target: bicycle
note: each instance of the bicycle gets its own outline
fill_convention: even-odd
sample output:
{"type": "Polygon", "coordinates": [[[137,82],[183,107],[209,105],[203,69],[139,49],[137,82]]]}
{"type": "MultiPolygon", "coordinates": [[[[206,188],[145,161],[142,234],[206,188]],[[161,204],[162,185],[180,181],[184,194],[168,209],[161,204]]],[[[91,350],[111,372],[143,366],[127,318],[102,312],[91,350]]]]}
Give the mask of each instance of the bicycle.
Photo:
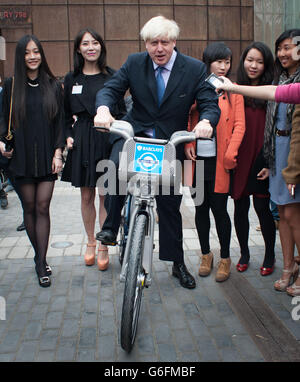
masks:
{"type": "Polygon", "coordinates": [[[127,198],[123,208],[119,233],[120,237],[119,244],[119,255],[122,266],[120,276],[120,281],[125,283],[121,317],[120,339],[121,347],[129,353],[132,349],[136,338],[139,316],[144,288],[150,286],[152,282],[152,265],[155,221],[154,210],[155,196],[159,186],[168,187],[175,185],[177,172],[176,151],[176,146],[181,143],[195,141],[195,133],[184,131],[175,132],[169,140],[135,137],[131,125],[124,121],[114,121],[109,129],[103,129],[122,136],[125,140],[120,159],[119,172],[119,180],[127,183],[127,198]]]}

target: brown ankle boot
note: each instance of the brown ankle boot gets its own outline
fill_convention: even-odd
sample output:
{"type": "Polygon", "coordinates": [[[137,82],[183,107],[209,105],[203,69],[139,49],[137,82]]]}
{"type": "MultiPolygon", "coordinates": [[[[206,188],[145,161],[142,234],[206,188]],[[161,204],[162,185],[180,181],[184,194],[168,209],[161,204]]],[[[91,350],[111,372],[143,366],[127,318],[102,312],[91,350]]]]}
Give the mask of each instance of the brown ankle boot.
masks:
{"type": "Polygon", "coordinates": [[[223,259],[221,258],[220,262],[219,262],[215,280],[218,282],[222,282],[228,279],[230,274],[231,260],[230,258],[223,259]]]}
{"type": "Polygon", "coordinates": [[[210,251],[210,253],[206,255],[202,255],[202,259],[198,273],[200,276],[204,277],[208,276],[211,272],[213,267],[213,255],[210,251]]]}

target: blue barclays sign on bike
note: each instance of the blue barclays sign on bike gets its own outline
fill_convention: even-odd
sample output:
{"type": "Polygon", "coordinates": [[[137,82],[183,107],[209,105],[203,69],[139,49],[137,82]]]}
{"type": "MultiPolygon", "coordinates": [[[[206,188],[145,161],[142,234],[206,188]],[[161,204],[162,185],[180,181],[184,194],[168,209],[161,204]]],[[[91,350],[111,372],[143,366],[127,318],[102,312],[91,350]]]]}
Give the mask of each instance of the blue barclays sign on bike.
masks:
{"type": "Polygon", "coordinates": [[[134,161],[133,171],[138,172],[155,174],[162,175],[163,158],[164,154],[164,146],[149,144],[137,144],[136,147],[134,161]]]}

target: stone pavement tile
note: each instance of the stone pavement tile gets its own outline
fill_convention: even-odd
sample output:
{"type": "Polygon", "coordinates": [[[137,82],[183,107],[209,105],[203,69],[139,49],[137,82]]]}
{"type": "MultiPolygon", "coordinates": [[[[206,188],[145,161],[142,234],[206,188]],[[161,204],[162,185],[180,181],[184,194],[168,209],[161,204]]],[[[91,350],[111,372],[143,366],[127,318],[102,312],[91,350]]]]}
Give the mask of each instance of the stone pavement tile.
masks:
{"type": "Polygon", "coordinates": [[[23,259],[27,254],[30,248],[31,247],[22,247],[14,246],[16,247],[12,247],[12,248],[7,257],[7,258],[12,259],[23,259]]]}
{"type": "Polygon", "coordinates": [[[95,349],[82,348],[80,349],[79,349],[77,354],[76,357],[76,361],[79,362],[96,362],[96,358],[95,349]]]}
{"type": "Polygon", "coordinates": [[[240,354],[244,355],[243,356],[243,361],[250,362],[259,362],[264,361],[263,357],[262,356],[258,350],[250,336],[247,334],[243,335],[237,335],[232,337],[232,340],[235,345],[239,350],[240,354]]]}
{"type": "Polygon", "coordinates": [[[55,351],[47,350],[40,350],[37,354],[35,360],[35,362],[54,362],[55,360],[55,351]]]}
{"type": "Polygon", "coordinates": [[[75,361],[76,353],[76,338],[62,338],[57,348],[56,352],[55,361],[62,362],[60,361],[69,362],[75,361]]]}
{"type": "Polygon", "coordinates": [[[243,358],[242,358],[240,353],[236,347],[234,346],[230,347],[226,347],[219,349],[219,353],[223,362],[243,362],[243,358]]]}
{"type": "Polygon", "coordinates": [[[48,329],[44,328],[41,333],[39,341],[39,351],[48,350],[52,350],[54,351],[56,349],[60,331],[59,329],[48,329]]]}
{"type": "Polygon", "coordinates": [[[18,349],[19,343],[22,337],[22,331],[20,330],[8,330],[4,335],[0,344],[0,354],[3,353],[15,353],[18,349]]]}
{"type": "Polygon", "coordinates": [[[29,321],[26,327],[24,334],[24,340],[28,341],[31,340],[38,340],[42,330],[42,324],[40,321],[36,321],[30,320],[32,321],[29,321]]]}
{"type": "MultiPolygon", "coordinates": [[[[0,247],[0,260],[7,258],[7,257],[11,250],[11,247],[4,247],[0,247]]],[[[1,277],[1,272],[0,274],[0,279],[1,277]]],[[[1,246],[1,243],[0,245],[1,246]]]]}
{"type": "Polygon", "coordinates": [[[173,333],[168,323],[164,322],[161,322],[153,321],[154,330],[154,334],[156,343],[169,343],[172,341],[172,337],[173,333]]]}
{"type": "Polygon", "coordinates": [[[87,311],[83,310],[81,318],[81,327],[84,328],[95,328],[97,327],[98,317],[98,313],[95,311],[87,311]]]}
{"type": "Polygon", "coordinates": [[[141,355],[141,357],[139,359],[140,362],[147,362],[151,363],[158,362],[158,356],[154,354],[149,354],[151,355],[146,354],[148,355],[141,355]]]}
{"type": "Polygon", "coordinates": [[[58,296],[53,296],[50,301],[49,311],[59,311],[63,312],[65,308],[67,298],[68,297],[64,295],[58,296]]]}
{"type": "Polygon", "coordinates": [[[201,312],[202,308],[211,307],[213,303],[212,302],[208,296],[202,292],[201,294],[195,296],[195,301],[198,307],[201,312]]]}
{"type": "Polygon", "coordinates": [[[64,316],[64,320],[71,319],[77,319],[79,320],[81,316],[81,305],[82,305],[81,301],[78,301],[74,302],[69,300],[66,305],[65,310],[64,316]]]}
{"type": "Polygon", "coordinates": [[[0,354],[0,362],[12,362],[14,360],[15,356],[15,354],[14,353],[11,353],[7,354],[0,354]]]}
{"type": "Polygon", "coordinates": [[[186,318],[185,314],[181,311],[177,311],[179,312],[175,315],[171,313],[167,312],[167,314],[171,328],[176,331],[179,329],[185,329],[186,325],[186,318]]]}
{"type": "Polygon", "coordinates": [[[116,341],[116,337],[113,335],[109,335],[105,336],[99,336],[98,341],[96,355],[97,360],[102,361],[115,361],[116,359],[116,348],[117,344],[116,341]]]}
{"type": "Polygon", "coordinates": [[[12,319],[10,320],[9,325],[9,330],[18,332],[19,331],[23,331],[25,327],[27,324],[27,322],[31,315],[31,311],[30,313],[20,313],[16,312],[12,319]]]}
{"type": "Polygon", "coordinates": [[[79,347],[87,347],[94,348],[96,347],[97,331],[96,327],[81,327],[79,337],[79,347]]]}
{"type": "Polygon", "coordinates": [[[137,338],[136,337],[135,345],[140,356],[149,355],[154,355],[155,349],[154,345],[154,341],[151,333],[149,334],[141,330],[139,330],[139,334],[137,338]]]}
{"type": "Polygon", "coordinates": [[[213,337],[218,349],[225,348],[230,348],[234,347],[234,345],[232,341],[232,337],[226,327],[225,325],[218,327],[211,327],[209,330],[212,337],[213,337]]]}
{"type": "Polygon", "coordinates": [[[201,316],[200,310],[196,304],[192,302],[186,302],[188,303],[183,303],[182,306],[184,312],[187,318],[191,318],[189,319],[196,318],[200,318],[201,316]]]}
{"type": "Polygon", "coordinates": [[[98,326],[98,336],[102,336],[111,335],[115,333],[116,327],[115,320],[115,316],[113,315],[111,316],[101,315],[99,319],[98,326]]]}
{"type": "Polygon", "coordinates": [[[194,337],[203,337],[207,336],[208,329],[205,324],[203,320],[198,318],[195,318],[187,320],[187,324],[188,324],[191,331],[194,337]]]}
{"type": "Polygon", "coordinates": [[[217,308],[213,304],[213,306],[203,308],[202,310],[201,308],[201,313],[205,324],[209,327],[219,326],[222,325],[222,319],[218,312],[217,308]]]}
{"type": "Polygon", "coordinates": [[[188,329],[184,328],[186,329],[181,329],[177,330],[174,336],[175,344],[176,342],[176,347],[180,353],[191,352],[196,352],[196,345],[195,345],[192,333],[188,329]]]}
{"type": "Polygon", "coordinates": [[[232,336],[237,335],[242,335],[247,334],[247,332],[245,328],[241,323],[239,319],[235,316],[237,315],[232,314],[232,315],[225,316],[224,315],[222,319],[227,329],[228,333],[230,333],[232,336]]]}
{"type": "Polygon", "coordinates": [[[199,351],[201,357],[201,361],[208,362],[214,362],[221,361],[221,358],[218,352],[217,346],[216,345],[213,340],[209,335],[208,333],[205,337],[204,335],[200,337],[199,336],[195,337],[195,340],[197,345],[198,353],[199,351]]]}
{"type": "MultiPolygon", "coordinates": [[[[19,237],[16,243],[16,246],[27,247],[31,247],[31,244],[27,235],[21,237],[19,237]]],[[[1,242],[0,244],[1,246],[1,242]]]]}
{"type": "Polygon", "coordinates": [[[158,354],[160,363],[161,362],[177,362],[178,360],[178,356],[176,352],[175,347],[172,343],[162,343],[157,345],[158,349],[158,354]]]}
{"type": "Polygon", "coordinates": [[[4,247],[11,247],[15,246],[19,238],[14,236],[15,237],[6,237],[2,238],[0,242],[0,246],[3,248],[4,247]]]}
{"type": "Polygon", "coordinates": [[[185,353],[180,353],[179,358],[180,356],[181,362],[200,362],[201,360],[200,354],[197,352],[183,352],[185,353]]]}
{"type": "Polygon", "coordinates": [[[33,362],[35,359],[36,355],[38,351],[38,341],[24,341],[26,342],[22,342],[16,354],[15,361],[18,362],[33,362]]]}
{"type": "Polygon", "coordinates": [[[149,315],[150,313],[149,319],[150,317],[151,322],[162,322],[166,323],[168,320],[168,318],[167,313],[165,309],[163,309],[163,305],[155,304],[150,304],[149,315]]]}

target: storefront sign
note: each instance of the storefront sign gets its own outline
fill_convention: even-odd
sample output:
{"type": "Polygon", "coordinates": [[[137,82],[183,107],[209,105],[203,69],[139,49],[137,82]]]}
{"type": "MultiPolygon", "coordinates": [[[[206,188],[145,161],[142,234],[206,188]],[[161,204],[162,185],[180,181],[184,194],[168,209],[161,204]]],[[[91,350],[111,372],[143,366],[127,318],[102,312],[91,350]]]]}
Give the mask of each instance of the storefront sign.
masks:
{"type": "Polygon", "coordinates": [[[0,26],[4,26],[20,24],[29,23],[31,22],[30,11],[29,7],[21,7],[23,8],[16,7],[12,8],[0,7],[0,26]]]}

